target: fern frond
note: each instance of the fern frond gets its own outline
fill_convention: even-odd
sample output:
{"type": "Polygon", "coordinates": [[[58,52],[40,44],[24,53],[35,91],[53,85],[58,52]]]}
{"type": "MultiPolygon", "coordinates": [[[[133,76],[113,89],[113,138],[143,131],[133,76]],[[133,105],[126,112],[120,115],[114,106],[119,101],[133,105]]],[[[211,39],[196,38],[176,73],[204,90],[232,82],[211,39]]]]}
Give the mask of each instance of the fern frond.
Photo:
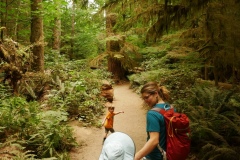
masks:
{"type": "Polygon", "coordinates": [[[203,112],[207,111],[203,108],[205,107],[199,106],[195,106],[191,108],[191,111],[189,111],[188,115],[190,119],[194,121],[194,122],[198,122],[202,117],[205,113],[203,112]]]}
{"type": "Polygon", "coordinates": [[[218,147],[212,144],[208,143],[202,147],[201,152],[203,155],[202,159],[208,159],[208,157],[210,157],[215,154],[213,153],[214,151],[214,150],[218,147]]]}
{"type": "MultiPolygon", "coordinates": [[[[235,123],[231,120],[225,116],[220,114],[221,115],[217,115],[224,120],[225,120],[225,123],[229,125],[227,126],[235,130],[240,137],[240,128],[239,124],[235,123]]],[[[238,115],[235,116],[240,117],[238,115]]]]}
{"type": "Polygon", "coordinates": [[[236,123],[236,125],[240,126],[240,115],[239,115],[234,111],[228,111],[221,114],[225,116],[229,118],[228,119],[232,120],[231,121],[236,123]]]}
{"type": "Polygon", "coordinates": [[[217,146],[209,144],[208,144],[203,147],[202,152],[204,155],[202,159],[215,160],[224,160],[226,159],[237,160],[239,159],[239,155],[238,152],[236,152],[233,148],[226,146],[217,146]]]}
{"type": "Polygon", "coordinates": [[[228,142],[226,141],[224,137],[210,128],[204,127],[200,127],[199,131],[200,130],[202,132],[203,132],[209,136],[211,136],[212,140],[211,138],[212,141],[216,140],[220,142],[221,142],[222,145],[229,146],[228,142]]]}
{"type": "Polygon", "coordinates": [[[27,90],[30,95],[34,98],[36,98],[37,97],[32,88],[29,84],[28,86],[28,84],[25,80],[26,91],[27,90]]]}

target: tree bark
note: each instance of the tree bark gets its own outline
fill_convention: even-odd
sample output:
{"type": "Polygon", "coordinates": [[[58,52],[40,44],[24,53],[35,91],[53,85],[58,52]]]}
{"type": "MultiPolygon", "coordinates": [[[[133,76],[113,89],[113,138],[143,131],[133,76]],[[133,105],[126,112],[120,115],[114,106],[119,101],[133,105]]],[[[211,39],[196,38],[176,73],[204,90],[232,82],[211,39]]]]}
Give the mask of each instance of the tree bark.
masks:
{"type": "MultiPolygon", "coordinates": [[[[13,35],[13,39],[16,41],[18,41],[18,30],[19,26],[18,25],[19,15],[20,11],[19,10],[16,12],[15,23],[13,35]]],[[[21,6],[21,1],[19,1],[17,2],[18,6],[21,6]]]]}
{"type": "Polygon", "coordinates": [[[55,18],[55,25],[53,29],[53,44],[52,48],[57,51],[60,52],[61,37],[61,20],[59,18],[55,18]]]}
{"type": "Polygon", "coordinates": [[[75,28],[75,8],[76,6],[75,1],[72,1],[73,5],[72,3],[72,12],[71,27],[71,38],[70,43],[71,47],[70,51],[69,56],[71,60],[75,57],[72,55],[74,55],[73,51],[74,53],[74,42],[75,28]]]}
{"type": "Polygon", "coordinates": [[[54,20],[53,36],[53,42],[52,46],[53,50],[55,50],[59,53],[60,53],[61,37],[61,14],[60,14],[61,12],[60,7],[61,9],[61,5],[59,1],[54,1],[55,6],[56,14],[55,13],[56,16],[54,20]]]}
{"type": "Polygon", "coordinates": [[[33,70],[43,72],[44,70],[44,47],[43,28],[43,22],[41,13],[42,9],[42,0],[31,0],[31,32],[30,41],[32,44],[33,45],[32,50],[34,56],[33,61],[32,68],[33,70]]]}
{"type": "Polygon", "coordinates": [[[213,59],[214,69],[213,67],[214,78],[215,86],[218,87],[219,80],[217,79],[219,79],[219,75],[218,72],[219,74],[218,67],[218,63],[216,62],[216,58],[213,59]]]}
{"type": "MultiPolygon", "coordinates": [[[[0,41],[4,41],[4,30],[6,33],[6,20],[7,8],[5,8],[5,12],[0,10],[0,29],[1,27],[0,32],[0,41]]],[[[3,6],[4,2],[6,7],[7,5],[7,1],[1,0],[0,3],[1,7],[0,8],[1,8],[5,7],[3,6]]]]}
{"type": "MultiPolygon", "coordinates": [[[[115,40],[108,40],[106,43],[106,49],[109,54],[108,63],[108,71],[112,73],[113,77],[113,79],[117,80],[121,80],[126,79],[125,75],[126,71],[122,66],[121,61],[118,59],[114,57],[114,52],[119,53],[121,49],[120,44],[120,42],[115,40]]],[[[113,30],[112,29],[116,23],[116,14],[109,14],[106,19],[106,28],[107,36],[111,36],[115,34],[113,30]]]]}

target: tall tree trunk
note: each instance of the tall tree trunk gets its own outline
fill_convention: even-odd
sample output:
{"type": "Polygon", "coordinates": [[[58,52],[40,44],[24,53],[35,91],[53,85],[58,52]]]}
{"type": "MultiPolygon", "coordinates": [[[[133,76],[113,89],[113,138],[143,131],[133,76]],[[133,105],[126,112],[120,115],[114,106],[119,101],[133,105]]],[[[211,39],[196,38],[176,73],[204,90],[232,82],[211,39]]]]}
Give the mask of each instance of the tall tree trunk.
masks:
{"type": "Polygon", "coordinates": [[[74,50],[74,42],[75,28],[75,4],[76,6],[75,1],[72,1],[73,4],[72,9],[72,15],[71,30],[71,38],[70,45],[71,43],[70,56],[69,54],[70,59],[71,59],[75,58],[73,56],[74,52],[73,54],[74,50]]]}
{"type": "Polygon", "coordinates": [[[44,48],[43,29],[43,22],[41,13],[42,9],[42,0],[31,0],[31,33],[30,40],[32,44],[33,45],[32,50],[34,56],[32,68],[33,70],[43,72],[44,70],[44,48]]]}
{"type": "Polygon", "coordinates": [[[3,10],[0,10],[0,28],[1,28],[0,31],[0,40],[3,41],[4,41],[4,30],[6,34],[7,31],[5,30],[7,30],[6,25],[6,21],[7,7],[6,9],[7,5],[7,0],[3,1],[5,0],[1,0],[0,3],[1,7],[0,5],[0,9],[2,8],[6,8],[3,10]],[[3,11],[5,10],[5,12],[3,11]]]}
{"type": "Polygon", "coordinates": [[[60,53],[61,37],[61,13],[60,15],[61,11],[60,9],[61,7],[60,2],[57,0],[54,1],[55,6],[56,14],[55,13],[56,16],[54,20],[53,36],[53,41],[52,48],[60,53]]]}
{"type": "Polygon", "coordinates": [[[236,54],[236,49],[234,45],[233,53],[234,61],[233,60],[232,71],[232,84],[235,85],[237,84],[237,68],[236,65],[237,67],[236,63],[237,55],[236,57],[237,52],[236,54]]]}
{"type": "MultiPolygon", "coordinates": [[[[210,13],[206,12],[205,21],[205,26],[204,24],[205,28],[205,42],[207,43],[211,36],[211,34],[209,30],[209,26],[208,24],[209,18],[209,14],[210,13]]],[[[211,65],[209,61],[209,60],[205,62],[204,67],[204,79],[207,80],[209,79],[208,74],[209,70],[209,66],[211,65]]],[[[204,58],[207,59],[207,55],[205,54],[204,53],[204,58]]]]}
{"type": "MultiPolygon", "coordinates": [[[[18,31],[19,25],[18,27],[19,15],[20,11],[18,9],[16,15],[15,20],[15,24],[14,28],[13,39],[16,41],[18,41],[18,31]]],[[[17,2],[19,7],[20,5],[21,7],[21,3],[23,2],[19,1],[17,2]]]]}
{"type": "Polygon", "coordinates": [[[61,37],[61,20],[59,18],[55,18],[55,24],[53,30],[53,44],[52,48],[57,51],[60,52],[61,37]]]}
{"type": "MultiPolygon", "coordinates": [[[[112,40],[108,40],[106,43],[106,49],[109,54],[108,63],[108,71],[112,73],[113,77],[113,79],[118,80],[122,80],[126,78],[125,75],[126,71],[122,66],[121,61],[117,58],[114,57],[114,52],[119,53],[121,49],[120,45],[120,41],[112,40]]],[[[106,18],[106,30],[107,36],[111,36],[115,34],[112,29],[116,23],[116,14],[108,14],[106,18]]]]}
{"type": "Polygon", "coordinates": [[[208,67],[209,67],[206,63],[204,66],[204,80],[208,80],[208,67]]]}
{"type": "MultiPolygon", "coordinates": [[[[216,87],[218,87],[219,79],[218,81],[219,77],[219,73],[218,75],[219,72],[218,67],[218,63],[215,57],[213,60],[214,68],[213,67],[214,78],[214,83],[216,87]]],[[[216,52],[215,54],[217,54],[216,52]]]]}

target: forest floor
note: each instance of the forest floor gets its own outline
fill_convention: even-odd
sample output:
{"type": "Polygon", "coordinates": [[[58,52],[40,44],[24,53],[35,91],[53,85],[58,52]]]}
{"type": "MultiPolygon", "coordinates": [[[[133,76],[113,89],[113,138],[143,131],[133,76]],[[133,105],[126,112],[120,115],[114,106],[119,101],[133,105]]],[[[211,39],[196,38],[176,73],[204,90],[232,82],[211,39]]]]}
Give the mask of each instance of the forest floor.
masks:
{"type": "MultiPolygon", "coordinates": [[[[123,132],[127,134],[132,138],[134,142],[136,147],[136,151],[142,148],[146,141],[146,137],[145,124],[146,123],[145,118],[146,110],[142,106],[143,101],[141,100],[140,96],[130,89],[128,83],[124,83],[117,85],[113,86],[114,90],[114,99],[113,104],[115,107],[115,112],[124,111],[124,113],[119,114],[115,116],[114,121],[114,127],[115,131],[123,132]]],[[[70,152],[70,156],[71,160],[98,160],[101,152],[104,133],[104,127],[100,128],[90,127],[82,127],[78,121],[73,121],[71,124],[74,130],[74,135],[77,141],[80,146],[74,149],[70,152]]],[[[99,119],[101,122],[105,115],[103,115],[102,119],[99,119]]],[[[107,107],[106,112],[107,114],[107,107]]]]}

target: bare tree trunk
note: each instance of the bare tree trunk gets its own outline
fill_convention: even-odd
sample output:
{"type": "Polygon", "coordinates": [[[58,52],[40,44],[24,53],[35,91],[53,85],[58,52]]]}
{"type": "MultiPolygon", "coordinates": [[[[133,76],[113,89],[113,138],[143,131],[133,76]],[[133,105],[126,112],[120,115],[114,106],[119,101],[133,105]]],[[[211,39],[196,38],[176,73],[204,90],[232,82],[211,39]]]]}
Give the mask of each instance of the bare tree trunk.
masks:
{"type": "Polygon", "coordinates": [[[208,67],[209,67],[205,62],[204,69],[204,79],[207,80],[208,80],[208,67]]]}
{"type": "MultiPolygon", "coordinates": [[[[16,15],[15,20],[14,32],[13,39],[16,41],[18,41],[18,26],[19,12],[21,11],[18,10],[16,15]]],[[[21,6],[21,1],[16,2],[18,3],[18,6],[21,6]]]]}
{"type": "Polygon", "coordinates": [[[213,62],[214,66],[213,70],[214,74],[214,78],[215,86],[218,87],[219,79],[218,81],[219,76],[218,71],[219,73],[218,68],[218,62],[217,64],[215,57],[213,61],[215,62],[213,62]]]}
{"type": "Polygon", "coordinates": [[[60,12],[61,14],[60,7],[61,9],[60,2],[58,1],[54,1],[56,13],[56,16],[54,20],[53,36],[53,43],[52,48],[60,53],[61,37],[61,19],[60,15],[61,17],[60,12]]]}
{"type": "Polygon", "coordinates": [[[232,83],[233,85],[237,84],[237,74],[236,59],[237,59],[235,45],[234,47],[233,52],[234,62],[233,60],[232,71],[232,83]]]}
{"type": "Polygon", "coordinates": [[[53,44],[52,48],[57,51],[60,52],[61,37],[61,20],[59,18],[55,18],[55,25],[53,29],[53,44]]]}
{"type": "MultiPolygon", "coordinates": [[[[209,14],[208,11],[205,17],[206,18],[205,21],[205,42],[207,42],[211,36],[211,34],[209,30],[208,22],[209,18],[209,14]]],[[[205,61],[204,68],[204,79],[207,80],[209,79],[208,74],[209,70],[209,66],[211,65],[209,61],[207,61],[206,63],[205,61]]],[[[205,60],[207,57],[205,54],[204,56],[205,60]]]]}
{"type": "Polygon", "coordinates": [[[31,0],[31,35],[30,40],[32,44],[33,45],[32,50],[34,56],[32,68],[33,70],[43,72],[44,70],[44,47],[43,28],[43,22],[41,13],[42,9],[42,0],[31,0]]]}
{"type": "Polygon", "coordinates": [[[70,45],[71,43],[70,56],[69,54],[70,59],[71,59],[75,58],[73,56],[74,52],[73,54],[74,50],[74,42],[75,28],[75,5],[76,5],[74,1],[71,3],[73,3],[72,10],[72,19],[71,26],[72,24],[71,31],[71,40],[70,45]]]}

